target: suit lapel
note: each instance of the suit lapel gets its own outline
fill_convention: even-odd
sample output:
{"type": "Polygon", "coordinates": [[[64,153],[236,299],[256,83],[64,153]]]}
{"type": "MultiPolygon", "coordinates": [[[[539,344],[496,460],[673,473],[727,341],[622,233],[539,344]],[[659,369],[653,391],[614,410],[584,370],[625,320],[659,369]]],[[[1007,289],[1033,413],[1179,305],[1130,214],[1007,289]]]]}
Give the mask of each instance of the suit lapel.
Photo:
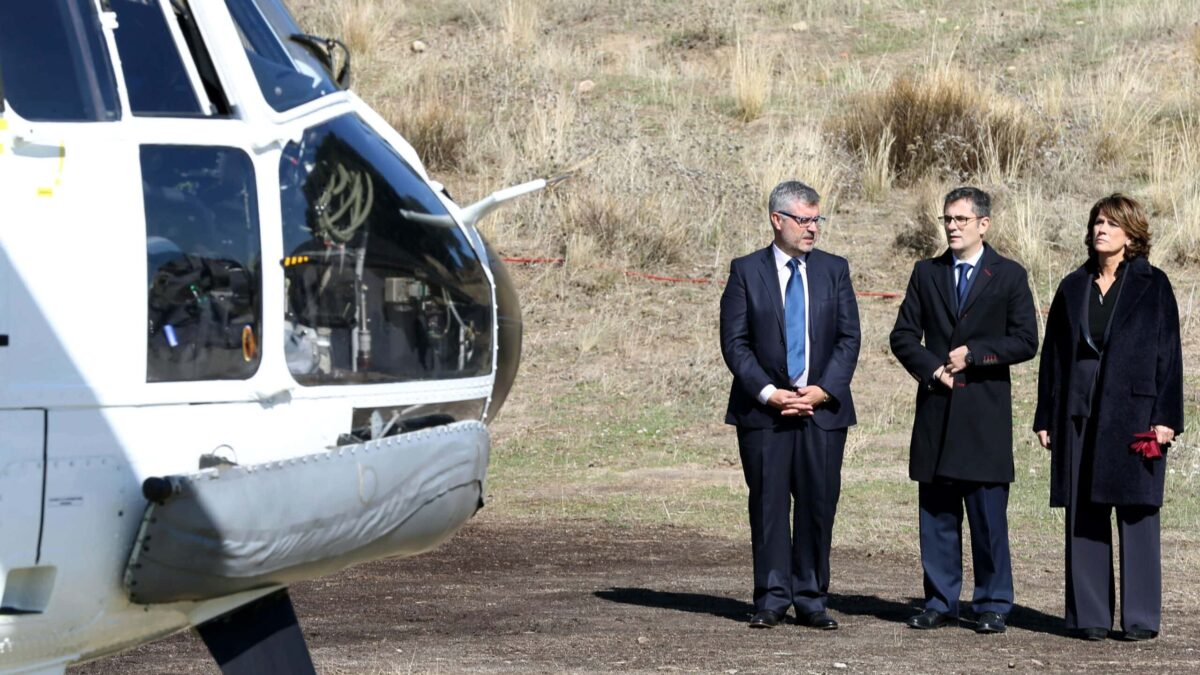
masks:
{"type": "Polygon", "coordinates": [[[960,317],[967,312],[995,275],[997,270],[993,269],[1000,261],[999,255],[995,253],[993,249],[985,244],[983,255],[980,259],[979,264],[980,269],[975,272],[973,281],[971,281],[966,300],[959,313],[960,317]]]}
{"type": "Polygon", "coordinates": [[[782,297],[780,291],[778,270],[775,265],[773,246],[769,246],[761,253],[759,269],[763,285],[774,309],[782,336],[786,334],[786,327],[782,297]]]}
{"type": "Polygon", "coordinates": [[[1090,282],[1090,275],[1085,268],[1081,267],[1065,279],[1063,286],[1063,291],[1069,326],[1070,335],[1075,336],[1080,334],[1082,323],[1087,306],[1087,293],[1090,282]]]}
{"type": "Polygon", "coordinates": [[[1138,258],[1129,262],[1125,271],[1126,277],[1119,292],[1113,313],[1106,331],[1106,338],[1114,330],[1120,327],[1131,315],[1150,285],[1151,277],[1149,263],[1143,258],[1138,258]]]}
{"type": "Polygon", "coordinates": [[[953,281],[953,270],[952,255],[948,249],[944,254],[935,260],[934,270],[935,270],[933,282],[940,296],[945,304],[947,310],[953,321],[957,323],[957,304],[954,296],[953,281]]]}

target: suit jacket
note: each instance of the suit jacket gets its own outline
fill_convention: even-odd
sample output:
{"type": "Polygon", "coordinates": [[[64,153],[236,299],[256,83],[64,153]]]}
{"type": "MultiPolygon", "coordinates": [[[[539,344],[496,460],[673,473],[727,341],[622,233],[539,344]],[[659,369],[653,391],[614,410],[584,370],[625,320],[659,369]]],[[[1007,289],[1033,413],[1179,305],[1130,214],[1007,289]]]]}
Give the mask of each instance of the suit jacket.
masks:
{"type": "MultiPolygon", "coordinates": [[[[1147,431],[1153,425],[1165,425],[1180,434],[1184,429],[1182,352],[1178,308],[1168,276],[1141,257],[1128,262],[1107,332],[1107,338],[1095,387],[1098,392],[1089,416],[1096,422],[1090,501],[1109,504],[1162,506],[1166,470],[1165,459],[1144,460],[1129,449],[1135,433],[1147,431]]],[[[1051,505],[1064,507],[1069,499],[1070,461],[1064,442],[1073,413],[1067,393],[1078,388],[1071,380],[1078,351],[1088,338],[1087,311],[1092,275],[1086,264],[1062,279],[1052,303],[1040,361],[1037,405],[1032,428],[1050,432],[1052,458],[1051,481],[1051,505]]]]}
{"type": "MultiPolygon", "coordinates": [[[[776,410],[758,401],[757,396],[767,384],[789,389],[784,311],[773,250],[768,247],[732,261],[729,279],[721,299],[720,310],[720,338],[723,357],[734,376],[725,422],[747,428],[767,428],[789,421],[776,410]]],[[[860,344],[860,330],[857,304],[846,259],[818,250],[808,253],[807,266],[809,322],[808,384],[821,386],[832,398],[816,408],[812,419],[819,428],[826,430],[846,428],[856,423],[850,384],[857,362],[860,344]]]]}
{"type": "Polygon", "coordinates": [[[1014,480],[1010,375],[1008,366],[1031,359],[1036,354],[1038,326],[1026,271],[1018,263],[1003,257],[986,244],[960,316],[953,273],[954,258],[949,250],[937,258],[919,261],[915,265],[890,338],[892,352],[919,383],[910,449],[910,479],[931,482],[935,477],[991,483],[1008,483],[1014,480]],[[948,358],[949,352],[966,344],[975,363],[955,377],[953,389],[947,388],[931,376],[948,358]]]}

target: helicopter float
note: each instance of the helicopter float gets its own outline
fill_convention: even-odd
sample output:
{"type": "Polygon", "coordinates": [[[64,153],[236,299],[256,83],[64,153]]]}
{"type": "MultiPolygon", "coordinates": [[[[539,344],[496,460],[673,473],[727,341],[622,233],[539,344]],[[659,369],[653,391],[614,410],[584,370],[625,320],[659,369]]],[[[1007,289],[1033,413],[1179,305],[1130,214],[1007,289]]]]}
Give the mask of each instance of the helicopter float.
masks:
{"type": "Polygon", "coordinates": [[[461,208],[431,179],[410,144],[348,89],[349,55],[337,40],[306,35],[278,0],[0,0],[0,671],[51,673],[195,626],[224,673],[314,671],[286,586],[368,560],[425,552],[446,539],[482,506],[490,445],[487,427],[509,393],[520,357],[520,311],[511,279],[474,225],[495,206],[547,185],[540,179],[461,208]]]}

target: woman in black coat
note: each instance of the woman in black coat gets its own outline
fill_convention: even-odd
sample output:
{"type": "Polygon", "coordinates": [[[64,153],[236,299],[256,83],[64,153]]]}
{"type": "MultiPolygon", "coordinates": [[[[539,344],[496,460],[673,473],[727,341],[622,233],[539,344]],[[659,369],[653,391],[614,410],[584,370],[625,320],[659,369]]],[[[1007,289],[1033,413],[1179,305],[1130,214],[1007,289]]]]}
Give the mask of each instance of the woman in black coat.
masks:
{"type": "Polygon", "coordinates": [[[1160,507],[1163,501],[1167,444],[1184,429],[1182,354],[1177,303],[1167,276],[1149,263],[1150,229],[1140,204],[1116,193],[1097,202],[1089,214],[1086,239],[1088,262],[1062,279],[1051,306],[1039,369],[1038,400],[1033,427],[1042,445],[1052,453],[1051,506],[1066,507],[1066,626],[1074,635],[1091,640],[1104,640],[1112,625],[1114,609],[1111,515],[1115,508],[1120,539],[1121,619],[1124,639],[1137,640],[1157,637],[1161,613],[1160,507]],[[1165,449],[1157,458],[1149,443],[1137,443],[1139,432],[1165,449]]]}

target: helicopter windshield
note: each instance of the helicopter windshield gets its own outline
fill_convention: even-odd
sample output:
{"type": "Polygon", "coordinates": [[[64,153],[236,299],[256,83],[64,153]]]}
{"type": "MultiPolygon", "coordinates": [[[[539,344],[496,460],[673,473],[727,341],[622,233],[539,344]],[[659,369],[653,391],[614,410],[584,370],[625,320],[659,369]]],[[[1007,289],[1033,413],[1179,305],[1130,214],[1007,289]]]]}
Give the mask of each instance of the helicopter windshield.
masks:
{"type": "Polygon", "coordinates": [[[115,38],[132,110],[135,115],[202,115],[201,105],[172,35],[161,5],[140,0],[109,0],[109,5],[118,18],[115,38]]]}
{"type": "Polygon", "coordinates": [[[111,121],[121,117],[112,67],[104,46],[104,39],[94,3],[89,0],[0,0],[0,76],[3,80],[2,95],[23,118],[36,121],[111,121]]]}
{"type": "Polygon", "coordinates": [[[322,63],[300,43],[290,37],[301,33],[298,26],[278,0],[225,0],[237,27],[253,71],[267,102],[277,111],[282,112],[339,90],[322,63]]]}
{"type": "Polygon", "coordinates": [[[313,128],[284,149],[280,167],[287,316],[285,351],[290,370],[302,385],[374,383],[481,376],[492,372],[492,320],[491,287],[481,263],[468,240],[427,185],[398,154],[357,116],[345,115],[313,128]]]}

